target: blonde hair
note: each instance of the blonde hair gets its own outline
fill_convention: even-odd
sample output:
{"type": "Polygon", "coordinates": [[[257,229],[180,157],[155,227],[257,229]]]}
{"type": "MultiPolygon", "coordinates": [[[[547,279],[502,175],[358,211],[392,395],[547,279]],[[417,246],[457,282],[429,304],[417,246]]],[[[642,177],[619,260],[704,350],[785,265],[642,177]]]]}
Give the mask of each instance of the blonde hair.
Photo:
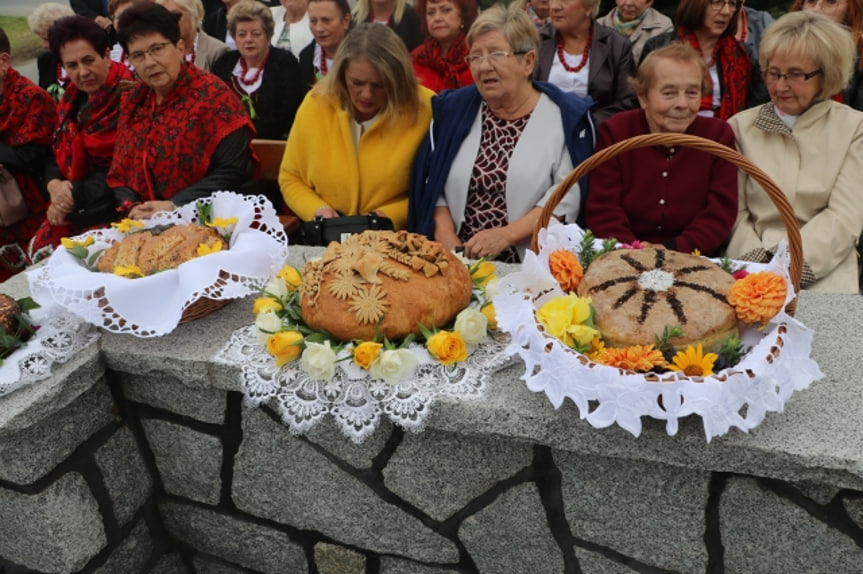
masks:
{"type": "Polygon", "coordinates": [[[257,19],[261,19],[266,38],[271,39],[274,33],[275,25],[271,10],[264,4],[256,0],[242,0],[230,8],[227,14],[227,27],[233,37],[235,35],[238,22],[252,22],[257,19]]]}
{"type": "Polygon", "coordinates": [[[762,70],[766,70],[771,59],[777,56],[787,56],[812,59],[823,74],[822,90],[821,97],[829,97],[842,91],[848,84],[853,73],[856,54],[856,47],[847,28],[834,22],[827,16],[817,12],[801,11],[786,14],[777,20],[767,29],[759,48],[759,64],[762,70]]]}
{"type": "Polygon", "coordinates": [[[52,24],[57,20],[64,17],[76,15],[70,7],[54,2],[50,2],[39,5],[27,18],[28,25],[32,33],[40,36],[47,33],[52,24]]]}
{"type": "Polygon", "coordinates": [[[657,61],[661,59],[669,60],[679,63],[688,63],[695,66],[702,80],[700,87],[703,94],[706,88],[705,83],[707,68],[705,60],[694,48],[687,43],[673,42],[647,54],[637,69],[636,76],[628,79],[628,84],[635,95],[640,98],[646,95],[654,79],[654,71],[657,61]]]}
{"type": "Polygon", "coordinates": [[[536,26],[527,15],[515,2],[506,7],[499,3],[488,9],[482,11],[472,25],[466,36],[466,42],[469,50],[475,38],[484,34],[496,31],[501,31],[514,52],[521,52],[538,51],[539,45],[539,36],[536,26]]]}
{"type": "MultiPolygon", "coordinates": [[[[353,20],[356,22],[366,22],[370,16],[371,13],[369,4],[370,0],[358,0],[353,10],[353,20]]],[[[407,4],[407,0],[394,0],[394,5],[392,19],[395,24],[399,24],[401,21],[407,4]]]]}
{"type": "MultiPolygon", "coordinates": [[[[200,30],[205,11],[201,0],[173,0],[183,12],[187,14],[192,21],[194,29],[200,30]]],[[[164,4],[165,0],[154,0],[159,4],[164,4]]]]}
{"type": "Polygon", "coordinates": [[[381,121],[388,121],[404,113],[414,114],[414,122],[419,118],[419,95],[418,84],[409,54],[401,38],[389,27],[374,23],[362,22],[349,31],[339,46],[334,59],[332,70],[314,88],[316,92],[337,97],[343,108],[354,111],[347,85],[346,70],[352,60],[366,60],[376,68],[380,75],[387,97],[383,107],[379,112],[381,121]]]}

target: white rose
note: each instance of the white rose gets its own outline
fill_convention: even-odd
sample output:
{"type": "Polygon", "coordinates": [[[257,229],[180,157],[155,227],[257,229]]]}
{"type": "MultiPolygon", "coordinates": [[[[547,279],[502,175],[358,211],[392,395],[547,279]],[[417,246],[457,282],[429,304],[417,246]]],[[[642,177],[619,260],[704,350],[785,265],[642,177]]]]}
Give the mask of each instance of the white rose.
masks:
{"type": "Polygon", "coordinates": [[[282,326],[281,320],[273,310],[268,310],[258,314],[255,320],[256,334],[258,340],[262,346],[266,346],[267,340],[269,336],[281,330],[282,326]]]}
{"type": "Polygon", "coordinates": [[[409,349],[398,349],[396,350],[387,350],[383,351],[375,362],[370,366],[369,372],[372,379],[381,379],[390,384],[395,384],[412,375],[417,365],[417,359],[409,349]]]}
{"type": "Polygon", "coordinates": [[[266,293],[280,300],[284,300],[288,294],[288,290],[284,280],[279,277],[273,277],[267,284],[264,289],[266,293]]]}
{"type": "Polygon", "coordinates": [[[488,319],[478,310],[472,307],[467,307],[459,313],[456,319],[454,329],[461,334],[462,338],[465,342],[470,344],[479,342],[486,336],[488,323],[488,319]]]}
{"type": "Polygon", "coordinates": [[[330,341],[323,343],[306,342],[306,347],[301,356],[301,368],[312,380],[331,380],[335,373],[336,353],[330,348],[330,341]]]}
{"type": "Polygon", "coordinates": [[[499,289],[500,283],[500,277],[492,277],[485,286],[485,294],[489,301],[494,298],[497,293],[499,289]]]}

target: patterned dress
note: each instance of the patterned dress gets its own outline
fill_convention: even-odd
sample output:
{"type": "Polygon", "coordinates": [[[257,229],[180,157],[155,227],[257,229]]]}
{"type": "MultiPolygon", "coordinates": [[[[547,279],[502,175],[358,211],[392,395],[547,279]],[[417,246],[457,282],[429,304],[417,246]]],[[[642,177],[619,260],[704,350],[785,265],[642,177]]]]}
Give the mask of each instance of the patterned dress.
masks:
{"type": "MultiPolygon", "coordinates": [[[[482,115],[481,138],[468,189],[464,221],[459,232],[459,237],[464,243],[479,231],[509,225],[506,201],[506,188],[508,167],[514,149],[530,118],[530,114],[514,120],[507,120],[499,118],[492,113],[484,101],[481,110],[482,115]]],[[[511,247],[496,256],[497,260],[510,263],[518,263],[519,259],[516,249],[511,247]]]]}

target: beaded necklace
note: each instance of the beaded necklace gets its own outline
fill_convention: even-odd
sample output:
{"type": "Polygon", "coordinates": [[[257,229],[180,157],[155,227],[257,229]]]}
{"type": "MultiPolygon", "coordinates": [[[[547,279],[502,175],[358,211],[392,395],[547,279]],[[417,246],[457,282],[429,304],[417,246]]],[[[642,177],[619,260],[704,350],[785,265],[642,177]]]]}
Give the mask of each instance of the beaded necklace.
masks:
{"type": "Polygon", "coordinates": [[[592,38],[593,27],[591,26],[582,56],[580,62],[575,66],[570,66],[567,62],[564,53],[564,39],[562,35],[558,38],[558,47],[557,51],[558,57],[561,63],[566,70],[573,73],[579,72],[587,65],[592,38]]]}
{"type": "Polygon", "coordinates": [[[267,56],[256,70],[251,79],[247,79],[248,70],[248,66],[244,58],[240,57],[241,73],[238,78],[239,82],[245,87],[255,85],[258,81],[264,70],[264,68],[269,57],[269,52],[267,56]]]}

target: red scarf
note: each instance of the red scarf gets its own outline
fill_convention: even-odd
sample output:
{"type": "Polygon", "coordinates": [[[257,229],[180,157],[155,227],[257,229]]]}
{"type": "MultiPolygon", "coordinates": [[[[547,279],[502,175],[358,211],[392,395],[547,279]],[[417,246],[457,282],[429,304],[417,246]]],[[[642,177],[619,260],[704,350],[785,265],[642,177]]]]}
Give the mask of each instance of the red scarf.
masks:
{"type": "Polygon", "coordinates": [[[239,100],[220,79],[189,64],[184,61],[175,84],[161,103],[157,105],[155,93],[143,83],[123,94],[118,129],[123,135],[117,142],[113,160],[107,178],[109,187],[129,187],[141,196],[144,201],[165,200],[203,178],[208,171],[213,153],[224,137],[244,126],[254,129],[247,112],[239,100]]]}
{"type": "MultiPolygon", "coordinates": [[[[743,45],[731,35],[722,35],[718,41],[714,51],[713,58],[719,68],[719,74],[722,84],[720,88],[720,107],[715,117],[726,120],[739,111],[745,109],[751,76],[751,63],[748,54],[743,45]]],[[[701,54],[701,49],[696,36],[693,32],[680,28],[677,33],[681,42],[688,43],[701,54]]],[[[712,92],[703,96],[701,109],[712,109],[712,92]]]]}
{"type": "Polygon", "coordinates": [[[121,82],[130,82],[134,79],[127,67],[117,62],[111,62],[111,66],[104,85],[92,95],[86,96],[80,101],[81,92],[72,82],[58,104],[59,126],[54,138],[53,149],[59,167],[66,180],[75,181],[82,179],[93,172],[94,167],[107,168],[110,164],[114,151],[117,123],[120,110],[121,82]]]}
{"type": "Polygon", "coordinates": [[[443,55],[438,41],[428,36],[411,54],[413,61],[432,70],[442,78],[443,89],[455,89],[463,86],[459,79],[469,68],[465,58],[468,54],[464,33],[460,32],[452,44],[447,54],[443,55]]]}

